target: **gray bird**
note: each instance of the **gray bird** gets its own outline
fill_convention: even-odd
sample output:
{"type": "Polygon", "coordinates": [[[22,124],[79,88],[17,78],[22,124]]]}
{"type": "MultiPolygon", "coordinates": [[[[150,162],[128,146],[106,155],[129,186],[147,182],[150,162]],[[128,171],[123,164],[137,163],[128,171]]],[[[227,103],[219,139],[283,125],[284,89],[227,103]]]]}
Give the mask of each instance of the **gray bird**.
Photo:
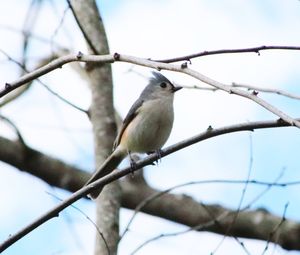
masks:
{"type": "MultiPolygon", "coordinates": [[[[149,81],[149,83],[142,92],[140,96],[135,102],[130,109],[122,124],[122,126],[115,140],[112,153],[104,162],[88,181],[85,185],[87,185],[108,174],[114,170],[121,162],[125,157],[131,153],[148,153],[160,150],[167,140],[171,132],[173,124],[174,116],[173,105],[174,93],[182,88],[178,86],[176,87],[164,76],[161,74],[156,72],[152,72],[153,76],[149,81]]],[[[100,189],[92,192],[89,196],[94,199],[98,197],[102,189],[101,187],[100,189]]]]}

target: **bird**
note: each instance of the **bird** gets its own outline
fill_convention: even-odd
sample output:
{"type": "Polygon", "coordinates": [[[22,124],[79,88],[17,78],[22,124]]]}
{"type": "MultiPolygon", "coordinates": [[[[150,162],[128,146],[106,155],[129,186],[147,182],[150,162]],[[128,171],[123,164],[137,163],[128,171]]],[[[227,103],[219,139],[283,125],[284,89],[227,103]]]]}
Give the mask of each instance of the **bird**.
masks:
{"type": "MultiPolygon", "coordinates": [[[[124,120],[113,145],[113,149],[111,154],[97,170],[87,182],[85,186],[90,184],[98,179],[103,177],[112,172],[122,161],[127,155],[131,156],[131,153],[148,153],[159,152],[169,137],[172,129],[174,118],[174,108],[173,110],[174,93],[181,89],[181,86],[174,86],[165,76],[158,72],[152,72],[152,76],[149,80],[148,84],[134,103],[127,114],[124,120]]],[[[93,199],[97,198],[102,190],[103,187],[91,192],[88,196],[93,199]]]]}

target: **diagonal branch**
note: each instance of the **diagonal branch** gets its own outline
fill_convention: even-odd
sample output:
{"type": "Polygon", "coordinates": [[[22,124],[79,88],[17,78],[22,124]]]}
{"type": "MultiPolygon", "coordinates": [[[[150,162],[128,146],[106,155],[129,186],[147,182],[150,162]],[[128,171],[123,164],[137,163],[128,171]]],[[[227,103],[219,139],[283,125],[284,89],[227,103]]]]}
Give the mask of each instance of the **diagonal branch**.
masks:
{"type": "MultiPolygon", "coordinates": [[[[15,81],[10,83],[6,83],[4,87],[5,88],[0,91],[0,98],[4,96],[10,92],[23,85],[56,69],[60,68],[65,64],[77,61],[80,61],[82,54],[80,51],[77,55],[72,55],[72,54],[60,57],[41,67],[29,73],[24,75],[20,78],[15,81]]],[[[81,61],[84,62],[89,62],[110,63],[114,62],[114,60],[113,56],[109,55],[101,55],[99,59],[94,60],[90,59],[92,61],[81,61]]]]}
{"type": "Polygon", "coordinates": [[[193,77],[201,81],[214,87],[229,93],[244,97],[260,105],[266,109],[279,117],[284,121],[290,124],[290,125],[300,127],[300,122],[296,120],[291,117],[267,102],[257,96],[257,93],[250,93],[246,91],[221,83],[210,78],[194,70],[186,67],[188,65],[178,65],[162,63],[157,62],[146,59],[131,56],[123,55],[116,53],[113,55],[83,55],[82,53],[78,53],[76,56],[72,55],[68,55],[57,59],[51,62],[43,67],[36,70],[29,74],[25,75],[19,79],[11,83],[6,83],[5,87],[0,93],[0,97],[1,97],[7,94],[11,91],[29,81],[47,73],[65,64],[70,62],[79,61],[93,63],[113,63],[114,61],[118,61],[125,62],[148,67],[153,68],[159,70],[163,69],[173,71],[184,73],[193,77]]]}
{"type": "MultiPolygon", "coordinates": [[[[36,80],[49,92],[63,102],[68,105],[86,114],[88,114],[88,112],[64,98],[54,91],[47,85],[44,82],[37,78],[36,80]]],[[[0,103],[0,107],[1,107],[10,102],[14,100],[25,92],[30,86],[33,81],[32,79],[26,86],[23,86],[23,89],[15,90],[16,93],[11,96],[12,97],[6,98],[0,103]]],[[[0,52],[5,55],[8,59],[17,65],[21,68],[23,73],[31,73],[27,69],[25,65],[19,62],[10,56],[4,51],[0,49],[0,52]]],[[[55,58],[54,57],[53,55],[50,56],[43,59],[38,63],[38,67],[41,67],[45,65],[45,63],[48,63],[55,58]]],[[[61,56],[61,53],[57,53],[60,54],[61,56]]],[[[77,70],[79,69],[78,67],[77,70]]]]}
{"type": "Polygon", "coordinates": [[[194,70],[186,67],[188,65],[177,65],[161,63],[161,64],[144,59],[142,59],[130,56],[122,55],[115,53],[116,60],[127,62],[144,66],[155,68],[159,70],[164,69],[172,71],[181,72],[191,76],[201,81],[214,87],[227,92],[230,94],[234,94],[251,100],[260,105],[266,109],[279,117],[291,125],[294,126],[300,127],[300,122],[294,119],[275,107],[264,100],[258,97],[256,93],[250,93],[246,91],[229,86],[214,80],[194,70]]]}
{"type": "Polygon", "coordinates": [[[86,32],[81,23],[75,10],[74,9],[72,4],[70,0],[67,0],[68,5],[78,26],[82,33],[88,45],[94,54],[98,54],[98,51],[92,42],[92,41],[86,32]]]}
{"type": "MultiPolygon", "coordinates": [[[[76,201],[85,196],[94,190],[107,184],[112,182],[141,168],[152,163],[160,158],[198,142],[217,136],[224,134],[241,131],[247,131],[256,129],[288,126],[287,123],[280,121],[263,121],[241,124],[215,129],[210,129],[198,135],[168,147],[161,151],[160,155],[152,154],[144,159],[140,160],[136,162],[136,170],[129,167],[116,171],[77,191],[68,198],[27,226],[15,234],[10,236],[7,240],[0,244],[0,252],[4,251],[13,244],[42,224],[54,217],[58,216],[61,211],[76,201]]],[[[198,203],[189,197],[167,194],[168,198],[163,203],[160,199],[157,205],[165,208],[157,211],[151,207],[147,209],[147,212],[153,215],[157,215],[178,222],[191,226],[199,224],[199,215],[200,211],[198,203]],[[185,217],[181,221],[179,216],[181,211],[188,213],[188,211],[197,212],[195,218],[185,217]],[[185,210],[186,206],[181,206],[178,209],[178,202],[183,203],[183,201],[189,201],[190,205],[195,209],[191,210],[185,210]],[[170,200],[172,195],[174,199],[170,200]],[[173,203],[168,203],[173,200],[173,203]]],[[[282,231],[285,231],[285,234],[280,235],[281,240],[277,242],[285,249],[300,249],[298,239],[300,231],[300,223],[293,222],[282,227],[282,231]],[[294,238],[289,237],[293,233],[294,238]]],[[[123,205],[133,209],[141,200],[146,198],[153,193],[154,189],[150,189],[145,186],[145,192],[135,190],[134,195],[129,196],[125,194],[132,191],[124,188],[124,193],[122,200],[123,205]],[[137,198],[143,193],[143,197],[137,198]]],[[[234,230],[236,226],[231,229],[231,236],[235,233],[240,236],[252,238],[267,240],[263,234],[257,232],[259,228],[253,228],[254,222],[250,222],[249,229],[243,234],[238,232],[245,228],[243,220],[239,229],[234,230]],[[246,233],[252,233],[252,236],[246,233]]],[[[35,161],[33,157],[37,155],[42,157],[42,154],[27,147],[25,157],[30,157],[25,160],[21,147],[20,152],[19,164],[19,168],[23,169],[29,164],[33,164],[29,169],[34,168],[35,161]]],[[[13,165],[17,165],[11,156],[8,155],[9,150],[12,154],[16,153],[19,154],[15,151],[11,151],[17,144],[12,144],[11,148],[4,146],[1,142],[9,142],[4,138],[0,139],[0,149],[2,150],[0,154],[2,160],[13,165]]],[[[272,222],[278,224],[278,221],[274,220],[274,216],[267,214],[265,219],[271,224],[272,222]]],[[[54,171],[58,176],[61,171],[60,166],[68,166],[59,161],[56,162],[58,171],[54,171]]],[[[78,171],[80,176],[78,179],[80,185],[86,181],[86,177],[82,178],[82,171],[78,171]]],[[[220,233],[220,229],[214,227],[209,231],[214,231],[220,233]]],[[[217,206],[214,210],[225,210],[223,207],[217,206]]],[[[245,212],[251,220],[252,212],[245,212]]],[[[44,161],[40,169],[48,165],[44,161]]],[[[57,175],[55,180],[61,180],[57,175]]],[[[231,224],[232,219],[226,223],[231,224]]],[[[270,229],[267,229],[268,233],[270,233],[270,229]]],[[[63,179],[64,183],[67,179],[63,179]]],[[[73,173],[68,177],[73,176],[73,173]]]]}

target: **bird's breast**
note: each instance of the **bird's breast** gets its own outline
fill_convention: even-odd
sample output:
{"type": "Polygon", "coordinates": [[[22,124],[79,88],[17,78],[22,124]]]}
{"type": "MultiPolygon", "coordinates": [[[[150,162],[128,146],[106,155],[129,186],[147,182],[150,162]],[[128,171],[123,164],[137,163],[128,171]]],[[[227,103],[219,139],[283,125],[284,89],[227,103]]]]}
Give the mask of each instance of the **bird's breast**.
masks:
{"type": "Polygon", "coordinates": [[[136,117],[133,119],[124,132],[122,139],[125,145],[129,151],[134,152],[139,152],[143,153],[157,150],[161,148],[165,143],[170,135],[173,124],[174,117],[173,108],[173,100],[166,100],[156,99],[144,103],[139,109],[136,117]]]}

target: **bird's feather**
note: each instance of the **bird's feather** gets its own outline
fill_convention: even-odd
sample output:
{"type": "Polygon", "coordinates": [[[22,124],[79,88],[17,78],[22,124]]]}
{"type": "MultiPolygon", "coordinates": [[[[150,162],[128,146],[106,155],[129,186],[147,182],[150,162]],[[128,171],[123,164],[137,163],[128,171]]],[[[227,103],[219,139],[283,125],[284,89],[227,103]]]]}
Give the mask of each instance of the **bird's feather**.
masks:
{"type": "Polygon", "coordinates": [[[135,102],[130,109],[124,120],[122,124],[122,126],[119,132],[117,137],[116,138],[113,146],[113,150],[115,150],[120,143],[122,136],[126,128],[129,124],[136,116],[138,112],[138,111],[143,104],[144,101],[142,100],[136,100],[135,102]]]}

